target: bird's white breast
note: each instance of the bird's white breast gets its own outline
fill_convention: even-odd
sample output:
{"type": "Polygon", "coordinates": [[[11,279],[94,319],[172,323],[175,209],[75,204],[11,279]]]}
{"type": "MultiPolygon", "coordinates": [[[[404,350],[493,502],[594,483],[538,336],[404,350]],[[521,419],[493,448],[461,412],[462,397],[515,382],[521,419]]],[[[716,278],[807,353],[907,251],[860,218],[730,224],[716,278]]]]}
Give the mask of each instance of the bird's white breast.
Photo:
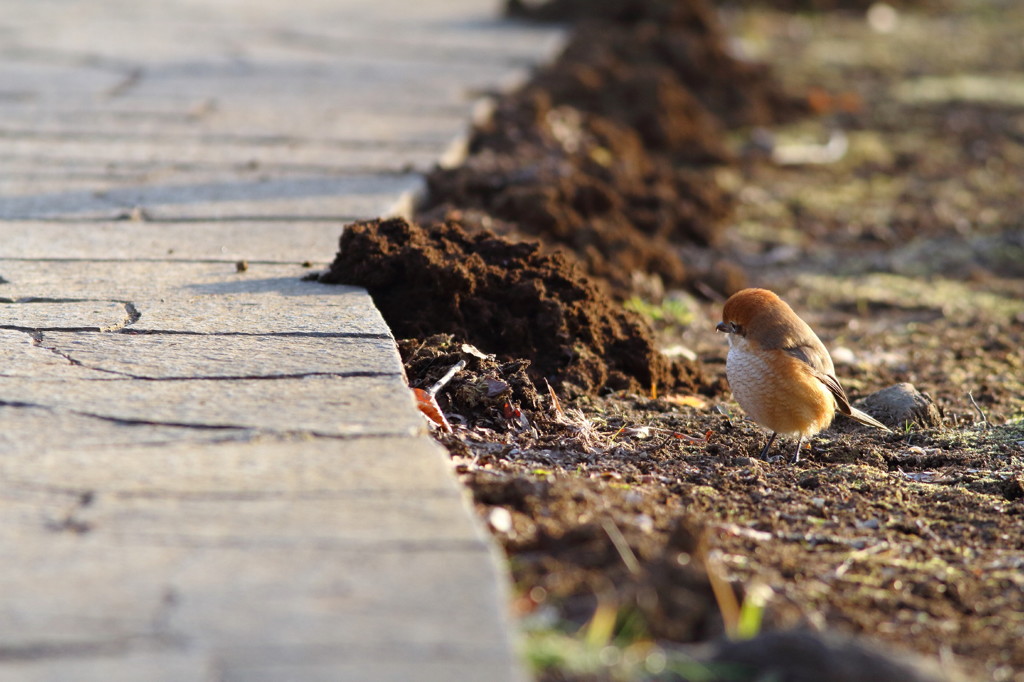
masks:
{"type": "Polygon", "coordinates": [[[734,339],[730,336],[730,350],[727,357],[726,373],[734,398],[751,418],[763,426],[777,432],[810,435],[819,431],[830,423],[834,412],[834,400],[824,385],[808,373],[799,371],[800,361],[777,351],[755,351],[743,337],[734,339]]]}
{"type": "Polygon", "coordinates": [[[744,339],[738,339],[734,342],[730,335],[730,350],[727,357],[726,374],[734,397],[743,409],[756,421],[764,423],[765,403],[773,401],[773,388],[778,379],[763,355],[750,352],[744,339]]]}

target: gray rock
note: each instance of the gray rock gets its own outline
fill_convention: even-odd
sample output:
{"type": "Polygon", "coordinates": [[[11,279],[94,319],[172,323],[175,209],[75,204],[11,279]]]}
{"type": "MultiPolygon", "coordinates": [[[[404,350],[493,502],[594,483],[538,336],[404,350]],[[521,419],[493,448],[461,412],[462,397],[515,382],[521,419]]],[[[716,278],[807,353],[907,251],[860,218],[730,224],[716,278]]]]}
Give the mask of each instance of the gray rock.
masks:
{"type": "Polygon", "coordinates": [[[753,639],[721,643],[712,659],[713,663],[738,667],[747,676],[740,679],[774,680],[778,682],[920,682],[967,682],[953,670],[941,670],[931,662],[910,654],[892,652],[876,644],[845,637],[801,631],[767,632],[753,639]]]}
{"type": "Polygon", "coordinates": [[[940,426],[942,422],[941,414],[929,396],[920,392],[910,383],[900,383],[878,391],[858,401],[855,406],[894,428],[903,429],[907,423],[927,428],[940,426]]]}

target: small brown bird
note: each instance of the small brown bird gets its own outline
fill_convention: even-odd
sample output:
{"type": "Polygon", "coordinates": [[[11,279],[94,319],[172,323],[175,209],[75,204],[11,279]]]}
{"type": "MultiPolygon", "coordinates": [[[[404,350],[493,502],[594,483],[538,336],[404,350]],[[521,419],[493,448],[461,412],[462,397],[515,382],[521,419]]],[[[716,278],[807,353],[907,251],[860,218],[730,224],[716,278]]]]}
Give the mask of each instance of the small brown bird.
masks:
{"type": "Polygon", "coordinates": [[[723,306],[723,320],[715,329],[728,335],[730,347],[726,365],[727,377],[735,399],[754,421],[773,432],[760,455],[764,460],[778,433],[798,435],[797,449],[792,461],[798,462],[803,439],[812,436],[830,425],[837,411],[862,423],[888,431],[885,425],[853,407],[836,377],[833,362],[827,350],[813,330],[776,294],[765,289],[747,288],[732,295],[723,306]]]}

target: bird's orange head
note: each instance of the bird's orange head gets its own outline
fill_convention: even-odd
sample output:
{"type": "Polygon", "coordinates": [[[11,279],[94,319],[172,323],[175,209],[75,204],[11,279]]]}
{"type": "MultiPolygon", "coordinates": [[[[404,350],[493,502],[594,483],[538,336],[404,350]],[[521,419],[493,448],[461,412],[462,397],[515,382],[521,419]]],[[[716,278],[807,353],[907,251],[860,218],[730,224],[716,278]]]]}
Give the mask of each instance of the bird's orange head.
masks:
{"type": "Polygon", "coordinates": [[[763,348],[782,348],[810,343],[810,339],[818,340],[812,330],[796,314],[791,307],[774,293],[766,289],[748,288],[734,294],[725,302],[722,315],[723,321],[716,326],[717,331],[739,335],[763,348]]]}

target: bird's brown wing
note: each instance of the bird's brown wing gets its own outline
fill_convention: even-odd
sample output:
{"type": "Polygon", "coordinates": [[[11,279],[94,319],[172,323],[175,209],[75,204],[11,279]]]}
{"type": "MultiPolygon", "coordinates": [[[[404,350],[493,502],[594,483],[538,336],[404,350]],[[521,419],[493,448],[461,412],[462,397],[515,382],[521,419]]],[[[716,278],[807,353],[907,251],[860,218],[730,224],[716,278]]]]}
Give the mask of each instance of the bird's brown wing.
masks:
{"type": "Polygon", "coordinates": [[[831,363],[826,356],[822,356],[821,350],[807,345],[799,345],[782,349],[788,354],[804,362],[810,369],[813,375],[824,384],[835,397],[838,411],[849,416],[852,411],[849,400],[843,388],[836,377],[832,373],[831,363]]]}

